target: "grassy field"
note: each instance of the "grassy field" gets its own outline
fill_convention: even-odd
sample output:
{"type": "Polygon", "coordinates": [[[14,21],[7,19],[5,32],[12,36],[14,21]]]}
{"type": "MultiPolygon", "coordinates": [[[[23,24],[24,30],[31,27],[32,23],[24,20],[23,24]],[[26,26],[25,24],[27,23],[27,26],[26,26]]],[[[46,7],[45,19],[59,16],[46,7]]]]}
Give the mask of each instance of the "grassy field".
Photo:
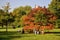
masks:
{"type": "Polygon", "coordinates": [[[49,30],[51,31],[48,31],[53,33],[46,33],[42,35],[43,34],[40,34],[36,35],[32,33],[30,34],[22,34],[19,32],[16,31],[20,28],[16,28],[18,29],[8,29],[8,32],[5,32],[5,29],[0,29],[0,40],[60,40],[60,29],[49,30]],[[55,32],[57,33],[54,33],[55,32]]]}

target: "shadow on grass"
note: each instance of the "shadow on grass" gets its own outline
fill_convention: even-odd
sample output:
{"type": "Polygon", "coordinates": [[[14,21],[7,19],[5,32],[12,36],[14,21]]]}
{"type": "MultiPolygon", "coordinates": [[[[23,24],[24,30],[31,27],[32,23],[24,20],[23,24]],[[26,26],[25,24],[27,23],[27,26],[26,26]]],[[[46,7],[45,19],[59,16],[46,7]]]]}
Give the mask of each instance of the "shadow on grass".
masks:
{"type": "MultiPolygon", "coordinates": [[[[18,38],[25,37],[32,37],[28,34],[22,34],[19,32],[8,32],[2,31],[4,32],[0,32],[0,40],[10,40],[14,38],[18,38]]],[[[45,34],[55,34],[56,36],[60,36],[60,32],[45,32],[45,34]]]]}
{"type": "Polygon", "coordinates": [[[60,36],[60,35],[56,35],[56,36],[60,36]]]}
{"type": "Polygon", "coordinates": [[[14,38],[21,38],[21,36],[8,36],[6,37],[0,37],[0,40],[10,40],[14,38]]]}
{"type": "Polygon", "coordinates": [[[10,40],[14,38],[19,38],[23,37],[16,32],[7,32],[3,31],[5,32],[0,32],[0,40],[10,40]]]}
{"type": "Polygon", "coordinates": [[[0,40],[11,40],[8,38],[0,38],[0,40]]]}
{"type": "Polygon", "coordinates": [[[60,36],[60,32],[45,32],[45,34],[54,34],[56,36],[60,36]]]}
{"type": "Polygon", "coordinates": [[[29,37],[31,36],[24,34],[19,33],[21,32],[8,32],[2,31],[4,32],[0,32],[0,40],[10,40],[14,38],[18,38],[25,37],[29,37]]]}
{"type": "Polygon", "coordinates": [[[47,33],[50,34],[60,34],[60,32],[45,32],[47,35],[47,33]]]}

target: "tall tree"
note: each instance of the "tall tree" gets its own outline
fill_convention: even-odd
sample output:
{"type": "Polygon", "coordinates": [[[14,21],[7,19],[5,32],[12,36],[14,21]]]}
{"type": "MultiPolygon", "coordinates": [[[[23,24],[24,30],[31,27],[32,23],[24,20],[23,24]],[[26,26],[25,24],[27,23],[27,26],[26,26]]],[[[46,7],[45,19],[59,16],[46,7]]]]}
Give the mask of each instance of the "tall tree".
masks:
{"type": "Polygon", "coordinates": [[[2,7],[4,11],[4,16],[3,14],[4,18],[3,17],[2,21],[6,26],[6,33],[8,30],[8,25],[7,27],[8,23],[8,20],[10,17],[9,11],[10,7],[9,2],[4,6],[2,7]]]}
{"type": "MultiPolygon", "coordinates": [[[[56,15],[58,19],[60,19],[60,0],[52,0],[50,4],[49,5],[48,9],[56,15]]],[[[56,22],[55,21],[57,28],[59,23],[60,25],[60,21],[58,20],[56,22]],[[59,21],[59,22],[58,23],[58,21],[59,21]]]]}
{"type": "Polygon", "coordinates": [[[55,14],[58,18],[59,20],[60,18],[60,0],[52,0],[51,3],[50,3],[48,8],[51,12],[55,13],[55,14]]]}

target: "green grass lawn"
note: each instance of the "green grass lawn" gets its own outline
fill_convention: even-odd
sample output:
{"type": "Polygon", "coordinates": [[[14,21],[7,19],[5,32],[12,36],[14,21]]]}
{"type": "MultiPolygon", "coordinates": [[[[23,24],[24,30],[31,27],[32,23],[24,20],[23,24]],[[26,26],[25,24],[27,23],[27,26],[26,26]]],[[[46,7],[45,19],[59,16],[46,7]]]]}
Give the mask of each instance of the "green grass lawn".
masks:
{"type": "MultiPolygon", "coordinates": [[[[8,32],[5,32],[5,29],[3,30],[4,29],[0,29],[0,40],[60,40],[60,33],[48,33],[41,35],[43,34],[40,34],[36,35],[32,33],[30,34],[22,34],[19,32],[16,31],[20,28],[16,28],[18,29],[8,29],[8,32]]],[[[60,32],[60,29],[53,29],[55,30],[51,30],[48,32],[60,32]]]]}

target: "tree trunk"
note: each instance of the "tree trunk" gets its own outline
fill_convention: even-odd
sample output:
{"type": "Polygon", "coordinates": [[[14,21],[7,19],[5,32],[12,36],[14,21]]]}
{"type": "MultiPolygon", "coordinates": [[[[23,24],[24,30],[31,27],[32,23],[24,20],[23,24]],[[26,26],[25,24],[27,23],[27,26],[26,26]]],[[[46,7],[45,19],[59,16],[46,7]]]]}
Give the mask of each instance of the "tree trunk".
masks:
{"type": "Polygon", "coordinates": [[[3,29],[3,22],[1,25],[3,29]]]}
{"type": "Polygon", "coordinates": [[[6,32],[8,32],[8,28],[7,24],[8,24],[6,20],[6,32]]]}
{"type": "Polygon", "coordinates": [[[24,29],[22,29],[22,34],[24,34],[24,29]]]}
{"type": "Polygon", "coordinates": [[[6,24],[6,32],[8,32],[8,26],[6,24]]]}

